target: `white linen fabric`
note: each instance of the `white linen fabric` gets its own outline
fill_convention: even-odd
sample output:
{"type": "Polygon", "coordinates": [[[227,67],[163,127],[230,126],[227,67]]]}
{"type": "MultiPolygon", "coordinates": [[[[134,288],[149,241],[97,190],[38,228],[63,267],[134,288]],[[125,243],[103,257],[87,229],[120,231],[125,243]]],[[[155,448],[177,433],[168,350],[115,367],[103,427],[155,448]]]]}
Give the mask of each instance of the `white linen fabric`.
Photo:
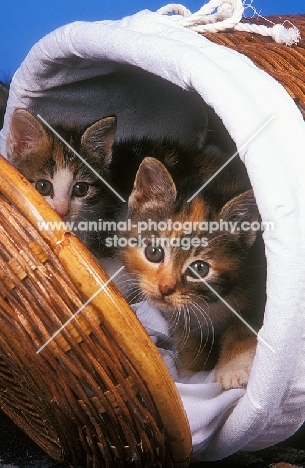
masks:
{"type": "MultiPolygon", "coordinates": [[[[246,57],[236,52],[215,44],[161,15],[146,10],[118,21],[78,22],[62,27],[44,38],[33,47],[15,75],[12,83],[4,127],[1,133],[1,153],[6,155],[5,144],[12,112],[15,107],[26,107],[46,115],[59,106],[62,113],[67,106],[66,118],[73,117],[84,123],[118,111],[121,137],[137,128],[137,112],[132,113],[128,107],[137,106],[132,79],[126,80],[126,89],[124,93],[124,72],[130,77],[134,70],[148,72],[172,83],[186,91],[194,91],[219,115],[239,149],[240,156],[247,168],[263,221],[273,221],[276,229],[264,232],[267,260],[267,299],[264,324],[258,335],[270,345],[258,340],[257,351],[247,390],[233,390],[222,392],[218,383],[214,382],[213,373],[201,373],[182,381],[175,379],[191,425],[195,460],[210,460],[222,458],[236,451],[260,449],[278,442],[290,436],[302,423],[305,417],[305,342],[304,338],[305,218],[305,202],[303,176],[305,162],[305,127],[301,114],[285,89],[266,73],[260,70],[246,57]],[[105,93],[104,105],[94,106],[94,99],[87,90],[96,79],[107,81],[108,75],[118,73],[122,89],[112,107],[106,105],[110,94],[105,93]],[[263,130],[254,136],[271,117],[274,117],[263,130]],[[88,98],[89,107],[83,106],[88,98]]],[[[145,304],[136,312],[157,339],[166,334],[166,325],[156,310],[148,310],[145,304]]],[[[142,109],[146,108],[145,118],[154,116],[152,104],[159,96],[141,93],[140,122],[142,109]]],[[[161,350],[171,370],[175,374],[169,350],[161,350]]],[[[192,129],[201,132],[194,118],[192,129]]],[[[95,86],[93,95],[98,98],[95,86]]],[[[165,101],[164,112],[169,107],[165,101]]]]}

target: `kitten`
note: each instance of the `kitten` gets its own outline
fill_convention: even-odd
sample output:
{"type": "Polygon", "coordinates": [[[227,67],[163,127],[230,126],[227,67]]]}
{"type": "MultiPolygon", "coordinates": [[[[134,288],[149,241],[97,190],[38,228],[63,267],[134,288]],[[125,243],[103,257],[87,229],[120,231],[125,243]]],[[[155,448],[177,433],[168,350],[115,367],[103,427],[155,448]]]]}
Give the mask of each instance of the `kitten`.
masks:
{"type": "MultiPolygon", "coordinates": [[[[10,132],[7,143],[8,158],[12,163],[37,189],[64,220],[72,220],[78,218],[83,210],[83,206],[97,201],[103,182],[51,131],[44,127],[42,123],[25,109],[16,109],[13,114],[10,126],[10,132]]],[[[72,125],[54,125],[53,127],[75,151],[83,157],[95,171],[106,178],[110,177],[108,167],[111,160],[111,149],[117,120],[113,117],[103,118],[103,126],[99,126],[99,121],[84,130],[72,125]]]]}
{"type": "MultiPolygon", "coordinates": [[[[257,331],[262,324],[265,296],[265,261],[262,240],[255,232],[237,229],[233,232],[221,229],[211,233],[199,230],[199,222],[224,220],[238,223],[258,221],[259,215],[252,190],[235,195],[220,207],[201,194],[187,204],[183,193],[187,190],[185,185],[177,186],[169,172],[162,163],[148,156],[141,164],[136,176],[133,190],[129,198],[127,215],[135,228],[138,222],[150,220],[179,222],[192,221],[195,229],[189,234],[172,230],[159,231],[154,226],[141,234],[145,241],[121,249],[121,257],[127,269],[134,278],[138,287],[153,306],[160,310],[168,322],[176,350],[178,371],[181,376],[204,370],[211,370],[216,364],[216,378],[225,389],[243,387],[247,384],[256,348],[256,337],[222,301],[217,295],[224,299],[235,311],[257,331]],[[186,238],[189,249],[178,246],[178,238],[186,238]],[[191,246],[193,239],[205,238],[204,242],[198,240],[191,246]],[[159,244],[156,239],[162,239],[159,244]]],[[[124,233],[129,239],[138,237],[137,229],[124,233]]],[[[227,178],[223,172],[222,179],[227,178]]]]}
{"type": "MultiPolygon", "coordinates": [[[[116,197],[108,190],[103,182],[90,168],[91,166],[103,179],[109,179],[109,165],[111,161],[111,151],[116,129],[116,117],[108,117],[97,122],[84,129],[71,125],[58,124],[53,127],[75,151],[85,159],[90,166],[86,166],[79,157],[72,152],[53,132],[46,127],[26,109],[16,109],[12,117],[7,145],[8,159],[38,191],[66,222],[76,222],[86,220],[98,220],[101,215],[110,216],[116,206],[116,197]]],[[[77,232],[84,241],[85,233],[77,232]]]]}

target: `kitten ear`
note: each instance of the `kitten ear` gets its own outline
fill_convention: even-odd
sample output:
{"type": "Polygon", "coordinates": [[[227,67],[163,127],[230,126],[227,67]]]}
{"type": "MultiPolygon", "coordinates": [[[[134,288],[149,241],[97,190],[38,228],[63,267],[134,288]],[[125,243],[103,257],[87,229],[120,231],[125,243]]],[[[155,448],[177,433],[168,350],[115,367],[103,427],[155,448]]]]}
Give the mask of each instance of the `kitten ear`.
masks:
{"type": "Polygon", "coordinates": [[[235,197],[224,206],[220,214],[220,218],[231,222],[236,223],[234,232],[238,232],[241,237],[247,246],[247,247],[251,247],[255,240],[257,235],[257,231],[252,229],[251,228],[251,223],[259,221],[260,216],[254,195],[253,190],[249,190],[235,197]],[[246,224],[242,225],[245,221],[246,224]]]}
{"type": "Polygon", "coordinates": [[[106,165],[110,164],[112,157],[112,147],[114,142],[117,126],[117,121],[116,117],[112,116],[110,117],[106,117],[96,122],[86,129],[82,136],[81,140],[81,144],[84,150],[92,157],[94,157],[106,165]]]}
{"type": "Polygon", "coordinates": [[[172,178],[163,164],[154,158],[146,157],[140,165],[135,180],[133,190],[128,201],[128,208],[129,212],[133,210],[137,212],[147,209],[156,209],[159,213],[162,209],[171,207],[174,203],[176,198],[176,188],[172,178]]]}
{"type": "Polygon", "coordinates": [[[10,125],[10,131],[7,143],[8,151],[9,156],[13,161],[25,157],[34,152],[38,152],[47,137],[47,133],[39,121],[30,112],[25,109],[17,108],[13,113],[10,125]]]}

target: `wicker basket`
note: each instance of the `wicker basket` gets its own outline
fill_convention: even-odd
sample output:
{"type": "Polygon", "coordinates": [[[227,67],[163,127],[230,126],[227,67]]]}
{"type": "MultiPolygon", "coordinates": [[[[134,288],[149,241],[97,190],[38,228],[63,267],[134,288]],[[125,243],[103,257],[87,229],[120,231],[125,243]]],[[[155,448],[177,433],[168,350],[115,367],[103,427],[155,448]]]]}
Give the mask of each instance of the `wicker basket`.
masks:
{"type": "MultiPolygon", "coordinates": [[[[69,462],[75,466],[99,467],[108,466],[187,467],[191,456],[191,437],[187,419],[176,387],[163,361],[149,337],[125,301],[112,284],[99,291],[108,278],[83,246],[71,233],[64,231],[38,231],[37,222],[61,220],[32,187],[5,160],[1,160],[0,188],[1,218],[0,231],[1,260],[0,303],[0,400],[2,410],[55,460],[69,462]],[[37,354],[38,350],[61,328],[63,323],[68,325],[37,354]]],[[[291,48],[276,44],[270,39],[240,31],[205,35],[211,40],[230,47],[246,55],[284,85],[303,113],[305,112],[305,93],[304,70],[305,42],[291,48]]],[[[276,18],[281,22],[286,18],[295,24],[305,37],[305,15],[296,17],[276,18]]]]}
{"type": "Polygon", "coordinates": [[[108,279],[76,237],[65,231],[37,231],[37,223],[42,220],[61,221],[56,214],[29,183],[18,174],[5,160],[1,160],[1,228],[0,243],[1,247],[0,346],[0,401],[2,410],[51,456],[58,461],[67,461],[76,466],[98,467],[107,466],[156,466],[187,466],[191,452],[191,439],[187,421],[178,392],[162,359],[149,337],[125,301],[111,284],[97,294],[108,279]],[[50,337],[69,322],[55,338],[37,354],[50,337]],[[77,310],[82,312],[73,319],[77,310]]]}
{"type": "MultiPolygon", "coordinates": [[[[290,22],[299,29],[301,35],[301,39],[298,45],[289,47],[284,45],[280,45],[276,43],[270,38],[263,37],[257,34],[250,34],[246,32],[229,32],[213,34],[209,33],[205,34],[208,39],[216,43],[233,49],[247,56],[260,68],[264,70],[282,84],[290,95],[295,101],[304,116],[305,116],[305,82],[304,78],[305,68],[305,15],[285,16],[275,16],[267,18],[277,24],[279,23],[290,22]]],[[[255,23],[264,24],[264,20],[260,20],[255,23]]],[[[251,23],[256,22],[251,19],[251,23]]]]}

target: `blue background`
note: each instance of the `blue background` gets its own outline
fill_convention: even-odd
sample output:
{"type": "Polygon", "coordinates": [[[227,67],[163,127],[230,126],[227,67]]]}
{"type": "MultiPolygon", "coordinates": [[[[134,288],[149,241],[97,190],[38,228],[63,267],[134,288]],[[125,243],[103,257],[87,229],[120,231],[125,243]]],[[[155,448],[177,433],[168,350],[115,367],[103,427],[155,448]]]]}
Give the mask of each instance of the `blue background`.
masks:
{"type": "MultiPolygon", "coordinates": [[[[49,32],[58,27],[73,21],[80,20],[91,21],[107,19],[118,19],[145,9],[154,11],[170,2],[159,0],[105,0],[13,0],[0,0],[0,79],[10,78],[18,67],[34,43],[49,32]]],[[[305,0],[253,0],[253,5],[261,15],[305,13],[305,0]]],[[[180,0],[176,3],[181,3],[195,13],[208,0],[180,0]]],[[[248,16],[252,13],[248,10],[248,16]]]]}

